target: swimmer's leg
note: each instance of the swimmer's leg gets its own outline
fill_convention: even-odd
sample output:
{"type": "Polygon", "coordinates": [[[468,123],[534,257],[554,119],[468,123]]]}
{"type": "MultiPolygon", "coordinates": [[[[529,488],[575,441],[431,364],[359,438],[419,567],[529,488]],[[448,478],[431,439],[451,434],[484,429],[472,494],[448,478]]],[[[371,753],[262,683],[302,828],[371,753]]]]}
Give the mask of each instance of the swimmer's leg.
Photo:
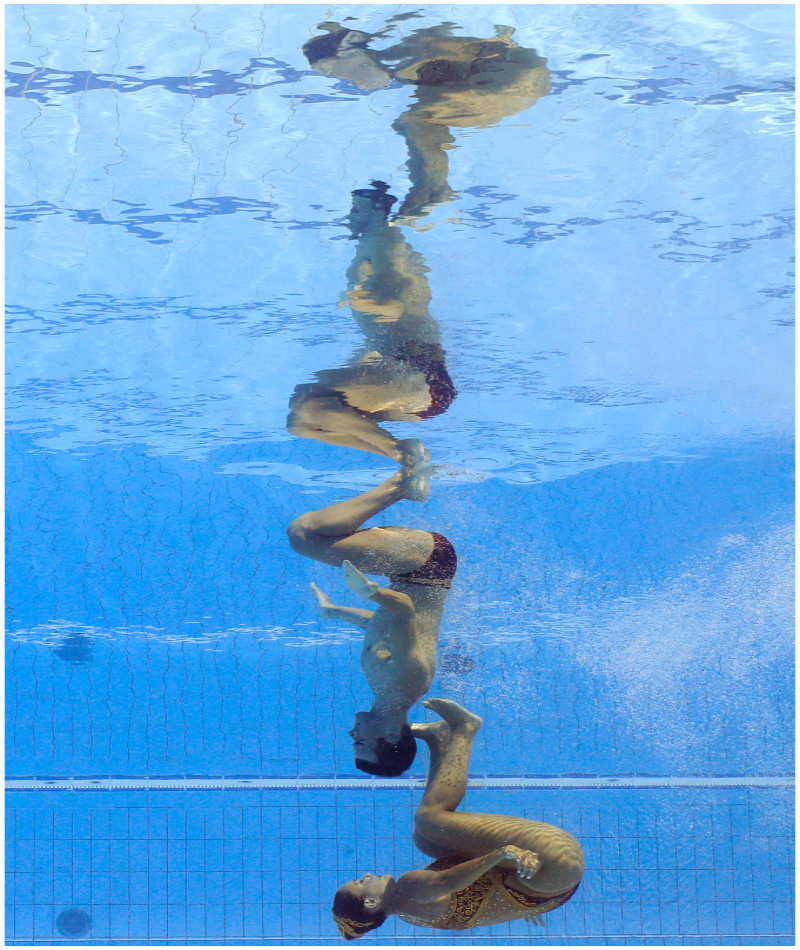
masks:
{"type": "Polygon", "coordinates": [[[415,738],[425,741],[428,746],[430,755],[430,762],[428,774],[430,782],[431,777],[439,771],[444,754],[450,743],[451,737],[450,725],[442,719],[433,722],[419,723],[412,723],[410,728],[415,738]]]}
{"type": "Polygon", "coordinates": [[[356,411],[335,396],[329,395],[314,395],[312,387],[298,386],[290,401],[290,412],[287,422],[288,431],[299,437],[313,439],[321,442],[368,452],[388,458],[409,469],[431,460],[419,439],[397,439],[388,431],[369,418],[368,414],[356,411]]]}
{"type": "Polygon", "coordinates": [[[359,529],[370,518],[403,499],[422,500],[427,496],[427,468],[403,469],[372,490],[337,504],[302,515],[291,523],[288,529],[289,540],[294,550],[307,557],[338,567],[347,559],[362,572],[385,575],[408,572],[424,564],[433,551],[433,536],[427,531],[395,527],[359,529]]]}
{"type": "MultiPolygon", "coordinates": [[[[482,724],[481,719],[453,701],[441,699],[429,699],[422,704],[442,716],[443,723],[426,724],[421,728],[415,728],[414,733],[428,743],[431,753],[431,761],[426,788],[417,813],[417,825],[421,815],[428,815],[434,818],[439,812],[453,812],[463,800],[467,785],[470,759],[473,741],[482,724]]],[[[425,832],[420,827],[420,831],[425,837],[425,832]]]]}
{"type": "MultiPolygon", "coordinates": [[[[524,850],[536,853],[542,863],[534,879],[513,878],[515,885],[524,890],[532,888],[535,893],[554,894],[561,893],[579,881],[584,869],[584,858],[580,845],[570,834],[560,828],[520,817],[455,811],[462,800],[466,789],[472,743],[481,723],[481,719],[452,701],[435,699],[423,703],[444,718],[450,727],[451,739],[439,762],[433,759],[426,790],[415,817],[415,840],[425,845],[424,852],[437,857],[451,855],[469,858],[480,856],[504,845],[512,844],[524,850]]],[[[515,863],[508,861],[499,865],[511,869],[515,863]]]]}
{"type": "MultiPolygon", "coordinates": [[[[412,723],[411,728],[412,733],[417,740],[422,739],[428,745],[430,754],[429,779],[439,772],[443,756],[451,737],[450,728],[444,720],[440,720],[430,723],[412,723]]],[[[419,830],[415,830],[414,837],[415,846],[423,853],[436,859],[448,856],[452,853],[450,849],[442,846],[421,834],[419,830]]]]}
{"type": "Polygon", "coordinates": [[[415,830],[413,837],[415,847],[424,854],[435,859],[449,857],[454,853],[450,847],[440,845],[436,842],[426,838],[415,830]]]}

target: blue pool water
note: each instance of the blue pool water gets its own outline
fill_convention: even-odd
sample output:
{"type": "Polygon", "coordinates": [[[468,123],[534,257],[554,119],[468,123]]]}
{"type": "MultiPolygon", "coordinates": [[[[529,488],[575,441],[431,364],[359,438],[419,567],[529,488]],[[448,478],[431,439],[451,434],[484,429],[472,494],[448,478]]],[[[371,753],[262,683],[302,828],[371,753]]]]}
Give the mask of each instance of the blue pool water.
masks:
{"type": "Polygon", "coordinates": [[[400,780],[369,779],[355,769],[347,729],[370,695],[359,666],[361,634],[318,614],[309,582],[347,599],[339,571],[294,554],[284,532],[292,518],[374,487],[394,470],[388,460],[287,433],[289,398],[318,371],[345,366],[364,341],[343,298],[355,247],[346,225],[352,191],[380,178],[402,202],[410,187],[406,142],[392,127],[414,92],[398,82],[370,91],[310,68],[301,48],[326,20],[374,34],[391,24],[383,45],[448,20],[457,34],[490,38],[496,26],[514,26],[514,41],[546,58],[551,90],[525,110],[479,127],[454,128],[448,179],[456,197],[396,226],[422,261],[457,400],[423,424],[387,424],[400,438],[423,437],[437,465],[426,505],[404,502],[375,521],[446,533],[460,561],[442,625],[433,694],[457,699],[485,719],[472,759],[468,809],[528,816],[568,828],[584,845],[588,869],[577,896],[534,928],[524,921],[455,934],[417,929],[394,918],[362,939],[373,945],[793,945],[792,336],[792,5],[88,5],[7,5],[7,370],[7,943],[334,945],[339,940],[328,910],[337,886],[364,871],[399,873],[427,862],[410,840],[426,755],[400,780]]]}

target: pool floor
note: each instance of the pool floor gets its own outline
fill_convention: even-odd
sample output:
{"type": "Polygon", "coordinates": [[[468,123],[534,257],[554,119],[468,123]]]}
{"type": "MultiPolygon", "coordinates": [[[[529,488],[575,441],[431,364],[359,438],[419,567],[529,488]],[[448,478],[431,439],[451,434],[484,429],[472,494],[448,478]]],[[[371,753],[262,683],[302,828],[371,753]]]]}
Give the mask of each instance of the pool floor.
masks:
{"type": "MultiPolygon", "coordinates": [[[[400,872],[427,860],[414,850],[407,833],[420,791],[378,788],[359,790],[149,792],[103,791],[10,793],[8,808],[7,942],[11,945],[73,943],[112,944],[328,945],[340,942],[327,908],[338,885],[365,871],[400,872]],[[80,938],[62,936],[55,925],[58,915],[68,908],[82,909],[91,919],[91,930],[80,938]]],[[[685,788],[681,789],[521,790],[469,790],[466,805],[471,810],[502,811],[552,821],[577,834],[586,852],[587,872],[577,894],[567,905],[547,915],[545,927],[531,927],[524,920],[467,933],[422,932],[392,917],[366,941],[377,945],[793,945],[793,855],[789,835],[793,797],[791,790],[685,788]]]]}

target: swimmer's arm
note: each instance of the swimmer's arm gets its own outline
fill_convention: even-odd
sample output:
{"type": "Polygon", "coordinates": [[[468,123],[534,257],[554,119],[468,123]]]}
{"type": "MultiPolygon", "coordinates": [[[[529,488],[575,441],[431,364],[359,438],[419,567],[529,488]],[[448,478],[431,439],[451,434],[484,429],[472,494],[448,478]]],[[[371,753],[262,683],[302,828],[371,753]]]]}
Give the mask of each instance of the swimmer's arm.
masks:
{"type": "Polygon", "coordinates": [[[375,611],[332,604],[327,595],[312,582],[311,586],[317,598],[319,608],[323,617],[345,621],[361,629],[366,629],[375,611]]]}
{"type": "Polygon", "coordinates": [[[527,880],[533,877],[540,867],[539,859],[533,852],[525,851],[514,846],[504,846],[485,855],[459,864],[443,871],[415,870],[402,875],[398,880],[398,885],[402,885],[403,893],[409,897],[420,902],[433,901],[465,888],[473,883],[487,871],[501,863],[515,867],[519,876],[527,880]]]}
{"type": "Polygon", "coordinates": [[[390,611],[402,620],[412,620],[415,614],[414,604],[409,596],[401,592],[381,587],[376,583],[368,580],[365,575],[352,565],[350,561],[345,560],[342,565],[345,581],[349,589],[354,593],[365,598],[390,611]]]}

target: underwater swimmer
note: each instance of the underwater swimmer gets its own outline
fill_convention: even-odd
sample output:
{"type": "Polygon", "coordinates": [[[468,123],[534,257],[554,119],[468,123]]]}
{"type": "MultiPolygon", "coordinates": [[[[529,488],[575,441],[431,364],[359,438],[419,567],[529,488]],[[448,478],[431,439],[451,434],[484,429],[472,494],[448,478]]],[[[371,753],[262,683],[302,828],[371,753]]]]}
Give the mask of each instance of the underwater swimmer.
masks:
{"type": "Polygon", "coordinates": [[[360,663],[374,698],[370,710],[357,713],[351,734],[357,768],[371,774],[394,777],[409,768],[416,754],[416,744],[407,719],[408,710],[427,692],[436,670],[438,637],[443,612],[457,564],[456,553],[447,538],[428,531],[398,527],[361,528],[364,522],[402,499],[425,501],[429,491],[429,456],[419,440],[407,440],[417,444],[417,459],[373,490],[318,511],[303,514],[289,525],[288,536],[294,551],[321,562],[342,567],[345,583],[351,592],[371,602],[375,610],[336,605],[316,585],[312,585],[323,616],[344,621],[365,630],[360,663]],[[363,572],[387,576],[391,584],[385,588],[368,579],[363,572]]]}
{"type": "Polygon", "coordinates": [[[533,919],[566,903],[576,891],[586,865],[581,847],[572,835],[555,826],[516,817],[455,811],[465,794],[472,743],[482,724],[480,718],[450,700],[432,699],[422,704],[442,716],[438,722],[412,726],[413,735],[429,744],[431,760],[426,790],[415,816],[415,843],[420,850],[437,860],[425,869],[406,872],[399,877],[366,875],[342,886],[334,898],[333,913],[337,927],[345,940],[353,940],[378,927],[392,914],[416,926],[448,930],[465,930],[524,918],[533,919]]]}

